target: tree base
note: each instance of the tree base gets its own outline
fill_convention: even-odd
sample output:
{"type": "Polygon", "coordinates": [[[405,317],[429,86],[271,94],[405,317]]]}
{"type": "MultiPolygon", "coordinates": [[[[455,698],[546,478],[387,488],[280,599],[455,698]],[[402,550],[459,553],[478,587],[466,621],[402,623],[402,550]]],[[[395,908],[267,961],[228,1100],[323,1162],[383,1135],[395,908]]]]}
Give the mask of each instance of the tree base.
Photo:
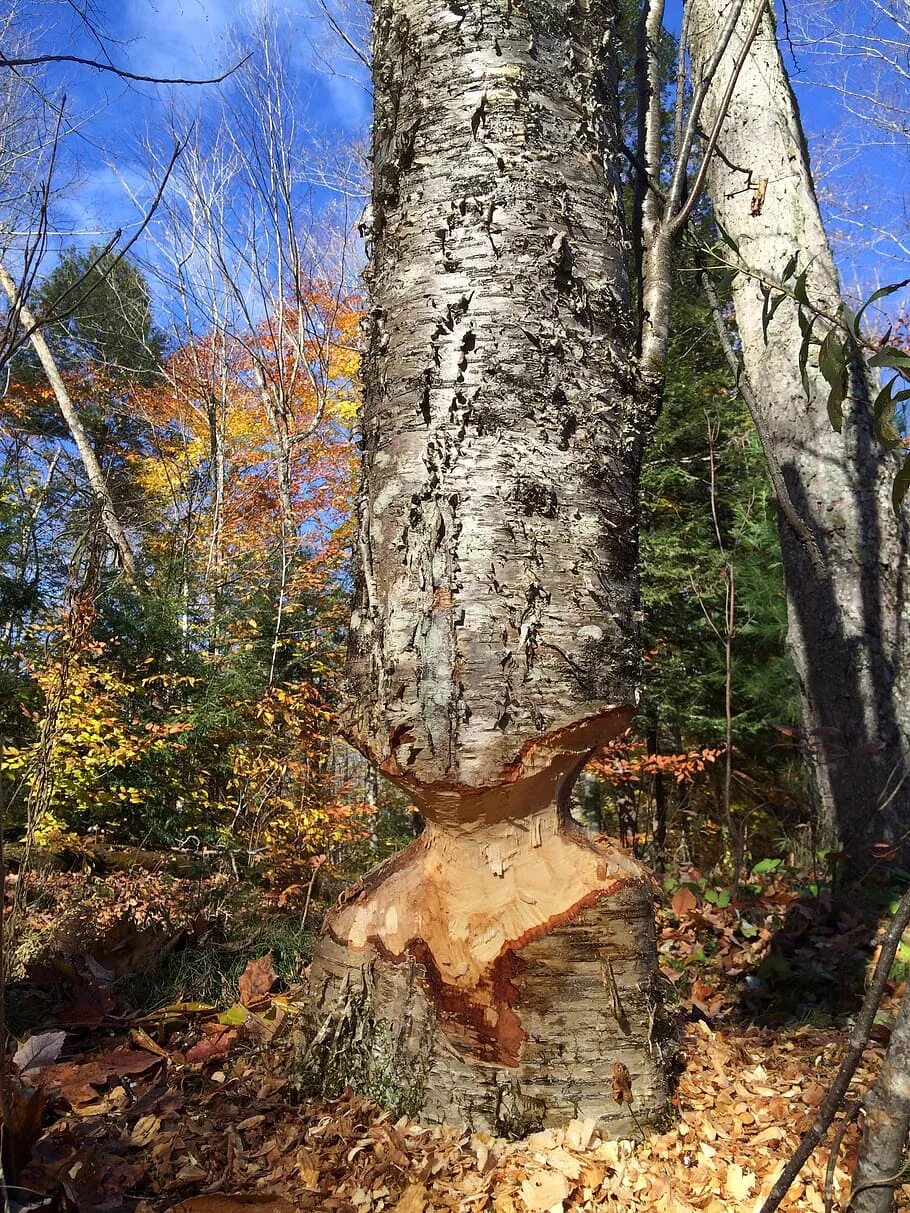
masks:
{"type": "Polygon", "coordinates": [[[672,1030],[662,1010],[653,926],[652,887],[643,870],[607,843],[563,821],[553,834],[537,831],[535,865],[550,876],[546,895],[558,910],[518,933],[496,906],[485,931],[480,921],[491,896],[480,877],[472,885],[480,894],[470,927],[460,938],[455,891],[467,902],[470,889],[460,878],[457,856],[438,864],[447,840],[429,833],[362,885],[330,918],[309,972],[313,1017],[301,1065],[308,1085],[331,1095],[349,1085],[401,1113],[516,1137],[575,1118],[594,1118],[603,1134],[616,1137],[637,1136],[666,1115],[669,1062],[673,1054],[672,1030]],[[402,918],[421,922],[421,905],[431,905],[446,936],[436,942],[402,931],[402,918]],[[599,877],[579,899],[559,871],[583,872],[592,863],[599,877]],[[411,884],[409,903],[394,895],[399,910],[378,914],[397,883],[411,884]],[[391,932],[371,929],[392,918],[391,932]],[[440,883],[454,872],[441,897],[440,883]],[[356,924],[371,924],[366,937],[356,924]]]}

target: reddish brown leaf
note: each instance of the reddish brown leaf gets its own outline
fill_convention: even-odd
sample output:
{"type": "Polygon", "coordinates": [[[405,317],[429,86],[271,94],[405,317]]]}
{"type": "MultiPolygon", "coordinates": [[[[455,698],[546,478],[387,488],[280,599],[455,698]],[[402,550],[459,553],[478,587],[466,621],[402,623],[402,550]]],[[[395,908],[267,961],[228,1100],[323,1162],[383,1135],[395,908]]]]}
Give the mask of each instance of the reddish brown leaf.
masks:
{"type": "Polygon", "coordinates": [[[625,1103],[631,1105],[632,1101],[631,1075],[627,1066],[623,1062],[613,1062],[612,1073],[612,1092],[614,1100],[621,1104],[625,1103]]]}
{"type": "Polygon", "coordinates": [[[109,990],[94,980],[78,980],[70,992],[70,1001],[61,1007],[54,1018],[58,1023],[72,1027],[97,1027],[102,1023],[105,1017],[114,1007],[114,1000],[109,990]]]}
{"type": "Polygon", "coordinates": [[[251,960],[239,980],[240,1001],[246,1006],[250,1006],[254,1002],[268,994],[276,979],[271,949],[266,955],[256,960],[251,960]]]}
{"type": "Polygon", "coordinates": [[[671,899],[671,906],[677,917],[681,918],[696,908],[697,900],[693,892],[689,888],[681,887],[675,891],[671,899]]]}
{"type": "Polygon", "coordinates": [[[226,1056],[240,1034],[235,1029],[218,1025],[219,1030],[213,1032],[205,1036],[195,1045],[187,1051],[186,1056],[187,1061],[195,1064],[226,1056]]]}
{"type": "Polygon", "coordinates": [[[97,1096],[97,1088],[103,1087],[114,1077],[124,1077],[143,1073],[161,1063],[161,1058],[145,1051],[135,1050],[112,1050],[94,1055],[90,1060],[80,1064],[74,1062],[60,1063],[46,1067],[43,1071],[43,1077],[50,1087],[58,1089],[71,1106],[92,1102],[97,1096]]]}
{"type": "Polygon", "coordinates": [[[3,1138],[3,1153],[7,1180],[18,1180],[42,1131],[42,1121],[46,1103],[46,1095],[43,1085],[34,1090],[24,1085],[15,1084],[10,1091],[10,1126],[3,1138]]]}

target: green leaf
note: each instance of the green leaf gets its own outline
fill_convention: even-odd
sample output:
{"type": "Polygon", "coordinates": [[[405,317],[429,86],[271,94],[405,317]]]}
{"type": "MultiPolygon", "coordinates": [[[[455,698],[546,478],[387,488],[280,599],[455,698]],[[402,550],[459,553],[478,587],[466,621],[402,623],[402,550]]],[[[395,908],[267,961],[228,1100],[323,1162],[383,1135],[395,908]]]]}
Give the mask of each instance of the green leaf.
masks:
{"type": "Polygon", "coordinates": [[[785,978],[791,974],[791,965],[787,958],[778,953],[770,953],[762,962],[757,971],[758,975],[766,979],[785,978]]]}
{"type": "Polygon", "coordinates": [[[811,309],[812,305],[807,292],[807,281],[808,267],[799,274],[794,283],[793,292],[794,297],[802,304],[806,307],[811,309]]]}
{"type": "Polygon", "coordinates": [[[880,367],[888,367],[899,370],[910,369],[910,354],[887,346],[869,359],[868,365],[873,368],[880,367]]]}
{"type": "Polygon", "coordinates": [[[887,297],[910,285],[910,278],[900,282],[883,287],[873,293],[862,305],[856,317],[857,330],[864,313],[869,307],[880,299],[887,297]]]}
{"type": "Polygon", "coordinates": [[[839,313],[842,322],[856,342],[860,342],[860,334],[857,315],[848,307],[842,303],[839,313]]]}
{"type": "Polygon", "coordinates": [[[896,395],[892,395],[893,388],[900,380],[900,376],[895,375],[878,394],[873,404],[873,426],[876,437],[885,445],[891,449],[896,449],[902,445],[902,440],[893,423],[895,405],[901,400],[910,398],[910,390],[899,391],[896,395]]]}
{"type": "Polygon", "coordinates": [[[843,403],[846,397],[845,385],[839,383],[831,386],[826,405],[829,422],[836,433],[841,433],[843,426],[843,403]]]}
{"type": "Polygon", "coordinates": [[[900,513],[902,502],[910,487],[910,453],[904,459],[895,479],[892,490],[892,502],[895,513],[900,513]]]}
{"type": "Polygon", "coordinates": [[[739,274],[739,270],[727,268],[717,274],[715,282],[715,287],[718,294],[722,298],[729,294],[732,288],[734,282],[739,274]]]}
{"type": "Polygon", "coordinates": [[[816,317],[800,308],[798,312],[798,320],[802,336],[802,341],[799,353],[799,366],[803,387],[807,400],[811,399],[811,388],[808,377],[808,361],[810,348],[813,340],[813,331],[816,317]]]}
{"type": "Polygon", "coordinates": [[[243,1005],[238,1003],[218,1015],[218,1022],[225,1025],[234,1026],[238,1026],[245,1023],[249,1015],[248,1009],[243,1005]]]}
{"type": "Polygon", "coordinates": [[[762,318],[762,326],[764,341],[768,343],[768,330],[770,323],[781,304],[787,296],[783,293],[777,292],[772,301],[772,289],[764,284],[761,289],[763,297],[762,318]]]}
{"type": "Polygon", "coordinates": [[[786,282],[793,274],[797,268],[799,257],[799,252],[797,251],[790,259],[784,269],[781,276],[781,281],[786,282]]]}
{"type": "Polygon", "coordinates": [[[756,863],[751,870],[752,874],[759,875],[770,873],[775,871],[781,866],[782,860],[779,858],[767,858],[756,863]]]}
{"type": "Polygon", "coordinates": [[[731,237],[715,216],[715,224],[722,241],[729,247],[739,256],[740,252],[739,246],[735,240],[731,237]]]}
{"type": "Polygon", "coordinates": [[[826,335],[820,346],[818,358],[820,370],[829,384],[833,385],[839,381],[846,370],[847,362],[845,345],[835,328],[831,328],[826,335]]]}
{"type": "Polygon", "coordinates": [[[845,343],[839,335],[837,329],[831,328],[822,342],[818,355],[819,367],[830,388],[827,404],[829,421],[836,432],[840,433],[843,425],[843,402],[846,397],[848,388],[847,355],[845,343]]]}
{"type": "Polygon", "coordinates": [[[742,936],[747,939],[752,939],[758,936],[759,930],[757,927],[747,920],[741,920],[738,929],[742,936]]]}

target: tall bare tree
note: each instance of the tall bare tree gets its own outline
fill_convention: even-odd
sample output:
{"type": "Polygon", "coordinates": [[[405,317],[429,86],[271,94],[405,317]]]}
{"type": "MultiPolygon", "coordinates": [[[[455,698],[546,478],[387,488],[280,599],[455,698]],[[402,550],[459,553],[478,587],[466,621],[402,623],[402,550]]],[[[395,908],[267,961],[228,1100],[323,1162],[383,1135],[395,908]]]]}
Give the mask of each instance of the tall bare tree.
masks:
{"type": "Polygon", "coordinates": [[[282,26],[266,7],[239,41],[252,50],[212,108],[214,115],[205,123],[175,115],[170,126],[175,139],[187,144],[163,200],[155,235],[157,272],[177,303],[172,316],[175,338],[196,356],[200,399],[189,403],[205,412],[208,420],[213,503],[210,569],[216,603],[220,576],[226,467],[225,428],[229,392],[245,372],[262,402],[274,458],[280,532],[278,546],[279,582],[273,655],[279,653],[288,589],[299,554],[293,468],[304,443],[319,429],[332,388],[330,374],[333,316],[349,304],[352,274],[349,264],[354,212],[362,209],[363,188],[356,149],[339,143],[320,159],[312,133],[302,127],[299,104],[287,66],[282,26]],[[317,189],[333,194],[337,205],[316,205],[312,197],[317,189]],[[304,396],[316,402],[313,416],[305,420],[299,403],[304,396]],[[320,306],[314,306],[308,290],[314,282],[322,287],[320,306]],[[201,326],[206,333],[200,342],[195,336],[201,326]]]}
{"type": "MultiPolygon", "coordinates": [[[[732,292],[746,381],[759,431],[790,517],[781,514],[780,532],[789,610],[788,645],[799,680],[805,731],[818,794],[822,846],[843,851],[843,868],[848,884],[869,872],[880,853],[910,849],[910,680],[905,628],[906,528],[892,511],[888,458],[874,438],[867,375],[860,365],[852,367],[841,434],[832,427],[827,408],[829,389],[814,347],[808,360],[800,357],[804,327],[813,308],[834,317],[842,303],[838,278],[817,203],[798,110],[778,48],[771,14],[762,15],[754,43],[748,47],[749,31],[757,15],[757,0],[748,0],[704,103],[704,127],[716,138],[716,152],[707,162],[707,178],[716,216],[738,252],[730,257],[742,270],[733,279],[732,292]],[[787,274],[811,307],[768,288],[787,274]]],[[[687,29],[695,86],[709,65],[717,27],[734,7],[730,0],[689,0],[687,29]]],[[[825,320],[815,330],[824,338],[825,320]]]]}

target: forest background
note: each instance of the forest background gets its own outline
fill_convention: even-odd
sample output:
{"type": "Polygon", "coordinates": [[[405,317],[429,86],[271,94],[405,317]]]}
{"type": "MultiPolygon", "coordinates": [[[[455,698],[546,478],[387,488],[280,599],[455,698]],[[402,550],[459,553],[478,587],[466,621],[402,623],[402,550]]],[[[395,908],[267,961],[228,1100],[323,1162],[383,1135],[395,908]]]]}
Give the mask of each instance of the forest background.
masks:
{"type": "MultiPolygon", "coordinates": [[[[0,728],[7,837],[37,850],[84,855],[99,843],[228,854],[256,867],[277,890],[312,890],[317,873],[349,878],[420,830],[419,818],[339,740],[333,719],[341,684],[350,575],[364,247],[358,223],[368,195],[365,144],[369,112],[365,6],[339,9],[265,6],[52,6],[20,2],[7,10],[5,40],[23,62],[3,76],[6,120],[0,152],[2,257],[17,302],[60,319],[42,326],[46,358],[8,310],[2,350],[6,380],[0,407],[0,728]],[[60,396],[84,434],[81,448],[60,396]]],[[[836,870],[836,856],[820,854],[805,767],[807,749],[837,742],[801,733],[785,639],[786,615],[773,501],[759,445],[719,344],[690,253],[681,252],[665,404],[646,461],[642,507],[644,687],[634,730],[593,762],[576,790],[576,811],[591,826],[617,835],[674,885],[685,876],[725,897],[751,872],[793,867],[823,886],[836,870]]],[[[908,78],[892,48],[902,29],[898,8],[817,1],[788,16],[786,44],[807,120],[818,183],[848,294],[858,300],[899,277],[909,254],[906,237],[908,78]]],[[[873,313],[896,345],[907,341],[901,291],[873,313]]],[[[708,248],[719,239],[703,203],[697,237],[708,248]]],[[[669,66],[674,46],[672,5],[664,49],[669,66]]],[[[631,81],[623,99],[632,122],[631,81]]]]}
{"type": "MultiPolygon", "coordinates": [[[[18,0],[2,12],[0,155],[0,280],[9,304],[0,324],[0,839],[10,868],[2,1016],[17,1037],[18,1085],[0,1084],[36,1157],[3,1156],[6,1175],[66,1186],[48,1143],[63,1127],[28,1088],[29,1047],[53,1070],[64,1028],[82,1061],[56,1064],[60,1100],[91,1135],[93,1114],[120,1128],[99,1035],[129,1023],[130,1064],[205,1070],[209,1100],[235,1047],[270,1045],[295,1010],[283,990],[300,978],[322,902],[422,830],[419,815],[338,736],[354,538],[364,263],[368,252],[368,6],[355,3],[48,3],[18,0]]],[[[807,1110],[818,1105],[839,1038],[823,1033],[852,1012],[871,951],[869,930],[831,907],[840,856],[821,847],[807,764],[815,751],[837,757],[837,731],[804,732],[785,638],[786,612],[775,504],[761,449],[700,286],[698,258],[725,246],[705,200],[679,253],[664,406],[646,458],[641,501],[643,695],[632,731],[596,757],[575,789],[573,811],[592,829],[615,835],[659,875],[668,896],[658,922],[661,965],[708,1044],[683,1081],[681,1135],[666,1155],[691,1187],[717,1188],[712,1162],[692,1163],[684,1136],[687,1115],[707,1142],[716,1120],[728,1141],[718,1157],[728,1195],[769,1189],[775,1173],[737,1145],[750,1112],[703,1094],[733,1061],[748,1056],[767,1095],[799,1088],[807,1110]],[[774,1070],[800,1032],[811,1032],[815,1060],[774,1070]],[[736,1021],[742,1033],[730,1046],[709,1025],[736,1021]],[[754,1022],[801,1027],[757,1040],[754,1022]]],[[[910,36],[905,3],[812,0],[784,13],[781,41],[802,103],[816,178],[848,301],[855,306],[906,275],[910,82],[900,48],[910,36]]],[[[193,1098],[135,1121],[130,1144],[164,1151],[140,1182],[184,1192],[224,1177],[214,1132],[189,1160],[180,1152],[193,1098]]],[[[910,355],[906,283],[866,311],[867,327],[910,355]]],[[[127,1191],[115,1145],[102,1166],[71,1183],[127,1191]]],[[[761,1126],[762,1147],[785,1152],[790,1114],[781,1103],[761,1126]]],[[[668,3],[662,53],[670,108],[679,13],[668,3]]],[[[328,1116],[341,1141],[369,1114],[333,1106],[328,1116]]],[[[343,1150],[315,1202],[351,1178],[343,1150]]],[[[621,86],[628,145],[635,144],[632,76],[621,86]]],[[[891,987],[896,997],[910,971],[910,947],[901,945],[891,987]]],[[[283,1132],[290,1117],[280,1096],[262,1132],[283,1132]]],[[[626,3],[624,36],[632,64],[637,4],[626,3]]],[[[894,423],[905,446],[908,422],[900,399],[894,423]]],[[[893,1021],[889,1002],[875,1025],[885,1037],[893,1021]]],[[[66,1148],[81,1159],[87,1146],[77,1133],[66,1148]]],[[[822,1207],[819,1177],[804,1199],[822,1207]]],[[[261,1084],[261,1054],[246,1075],[261,1084]]],[[[625,181],[631,214],[634,158],[625,181]]]]}

